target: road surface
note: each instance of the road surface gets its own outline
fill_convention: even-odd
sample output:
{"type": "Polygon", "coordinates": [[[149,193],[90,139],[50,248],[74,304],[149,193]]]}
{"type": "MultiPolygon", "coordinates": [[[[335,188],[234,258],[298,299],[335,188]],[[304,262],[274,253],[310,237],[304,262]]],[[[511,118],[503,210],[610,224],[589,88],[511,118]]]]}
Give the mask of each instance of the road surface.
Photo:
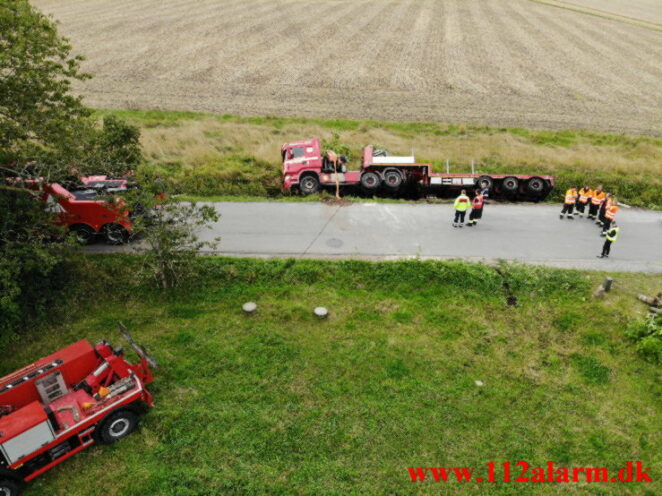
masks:
{"type": "MultiPolygon", "coordinates": [[[[321,203],[239,202],[222,202],[213,204],[221,215],[220,221],[201,233],[201,238],[209,240],[219,236],[223,239],[214,252],[222,255],[261,257],[350,258],[385,260],[405,258],[436,259],[460,258],[471,261],[517,260],[523,263],[578,269],[662,273],[662,212],[621,208],[617,216],[621,231],[618,241],[613,244],[610,259],[597,259],[603,243],[597,226],[586,219],[559,220],[560,206],[521,204],[487,204],[479,227],[452,228],[452,206],[448,204],[359,203],[343,205],[321,203]]],[[[109,251],[117,248],[100,244],[89,247],[95,251],[109,251]]]]}

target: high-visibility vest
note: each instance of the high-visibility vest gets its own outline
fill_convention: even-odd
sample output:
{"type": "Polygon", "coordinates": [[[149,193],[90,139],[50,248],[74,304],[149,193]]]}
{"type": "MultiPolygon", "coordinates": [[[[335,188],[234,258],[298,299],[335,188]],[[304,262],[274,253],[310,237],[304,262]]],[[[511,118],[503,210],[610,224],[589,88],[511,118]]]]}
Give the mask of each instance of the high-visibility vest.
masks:
{"type": "Polygon", "coordinates": [[[593,193],[594,192],[590,189],[584,190],[586,189],[580,189],[579,192],[579,202],[583,203],[587,203],[588,201],[591,197],[593,193]]]}
{"type": "Polygon", "coordinates": [[[591,201],[593,205],[601,205],[606,197],[606,193],[604,191],[600,192],[594,192],[592,196],[591,201]]]}
{"type": "Polygon", "coordinates": [[[476,210],[481,209],[483,206],[484,199],[483,196],[479,194],[474,197],[472,201],[472,208],[476,210]]]}
{"type": "Polygon", "coordinates": [[[576,190],[572,189],[568,190],[565,195],[565,204],[573,204],[575,203],[577,198],[577,194],[576,190]]]}
{"type": "Polygon", "coordinates": [[[612,227],[606,234],[606,239],[612,242],[618,241],[617,240],[620,229],[619,227],[612,227]]]}
{"type": "Polygon", "coordinates": [[[471,205],[471,201],[468,196],[464,195],[459,195],[456,199],[454,203],[454,208],[459,211],[462,212],[466,211],[470,206],[471,205]]]}
{"type": "Polygon", "coordinates": [[[605,218],[609,219],[610,220],[614,220],[616,214],[619,209],[620,208],[616,205],[613,205],[609,206],[605,213],[605,218]]]}

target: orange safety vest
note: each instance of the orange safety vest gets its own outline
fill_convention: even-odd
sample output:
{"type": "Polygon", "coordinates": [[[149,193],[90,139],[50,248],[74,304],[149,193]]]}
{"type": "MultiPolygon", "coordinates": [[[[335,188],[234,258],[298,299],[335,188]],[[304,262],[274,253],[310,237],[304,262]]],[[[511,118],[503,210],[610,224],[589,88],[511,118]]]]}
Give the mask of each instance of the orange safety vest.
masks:
{"type": "Polygon", "coordinates": [[[576,190],[567,190],[567,191],[565,195],[565,204],[573,204],[576,202],[577,196],[576,190]]]}
{"type": "Polygon", "coordinates": [[[610,220],[614,220],[616,214],[619,209],[620,208],[616,205],[612,205],[606,210],[605,214],[605,218],[606,218],[610,220]]]}
{"type": "Polygon", "coordinates": [[[601,205],[606,197],[606,193],[604,191],[599,193],[595,192],[594,192],[591,199],[593,205],[601,205]]]}
{"type": "Polygon", "coordinates": [[[588,202],[588,201],[591,197],[593,193],[593,190],[589,189],[588,190],[580,189],[579,192],[579,202],[584,204],[588,202]]]}

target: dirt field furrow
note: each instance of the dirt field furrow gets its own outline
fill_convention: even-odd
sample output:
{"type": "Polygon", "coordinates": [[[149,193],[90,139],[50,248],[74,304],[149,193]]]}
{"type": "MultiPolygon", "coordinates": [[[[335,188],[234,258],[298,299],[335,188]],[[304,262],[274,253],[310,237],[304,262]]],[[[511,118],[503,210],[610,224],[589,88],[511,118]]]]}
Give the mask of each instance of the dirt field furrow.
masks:
{"type": "MultiPolygon", "coordinates": [[[[175,0],[155,0],[33,0],[34,4],[61,21],[60,31],[71,39],[76,52],[88,56],[82,67],[97,77],[74,85],[90,105],[98,107],[191,110],[250,115],[289,115],[471,123],[504,126],[556,128],[572,127],[662,135],[662,50],[662,33],[647,27],[526,0],[175,0]]],[[[619,10],[620,1],[631,12],[650,13],[653,0],[609,0],[609,8],[619,10]]]]}

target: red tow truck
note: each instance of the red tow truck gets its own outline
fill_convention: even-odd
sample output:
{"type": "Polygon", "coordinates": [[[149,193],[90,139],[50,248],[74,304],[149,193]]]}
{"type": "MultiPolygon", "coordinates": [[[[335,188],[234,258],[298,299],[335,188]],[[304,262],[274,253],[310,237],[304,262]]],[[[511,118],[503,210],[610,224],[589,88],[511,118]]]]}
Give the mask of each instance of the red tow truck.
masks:
{"type": "Polygon", "coordinates": [[[382,190],[392,193],[397,193],[409,185],[420,185],[430,192],[441,193],[476,188],[489,191],[491,197],[538,201],[544,199],[554,186],[554,177],[544,175],[496,174],[459,173],[457,174],[433,172],[431,163],[418,163],[413,156],[391,156],[384,150],[376,150],[371,146],[364,147],[359,171],[345,171],[343,167],[336,173],[333,165],[328,162],[321,148],[320,138],[285,143],[281,149],[283,169],[283,186],[286,191],[297,189],[304,194],[313,194],[324,188],[335,187],[337,178],[340,186],[357,186],[370,195],[382,190]]]}
{"type": "Polygon", "coordinates": [[[125,359],[123,348],[114,348],[105,340],[93,346],[85,340],[77,342],[0,379],[0,496],[17,496],[23,483],[33,479],[84,449],[96,443],[113,443],[127,436],[136,428],[139,417],[147,408],[153,406],[152,396],[145,387],[152,382],[151,368],[157,364],[147,356],[144,348],[134,343],[125,328],[123,333],[140,358],[140,364],[132,364],[125,359]]]}

